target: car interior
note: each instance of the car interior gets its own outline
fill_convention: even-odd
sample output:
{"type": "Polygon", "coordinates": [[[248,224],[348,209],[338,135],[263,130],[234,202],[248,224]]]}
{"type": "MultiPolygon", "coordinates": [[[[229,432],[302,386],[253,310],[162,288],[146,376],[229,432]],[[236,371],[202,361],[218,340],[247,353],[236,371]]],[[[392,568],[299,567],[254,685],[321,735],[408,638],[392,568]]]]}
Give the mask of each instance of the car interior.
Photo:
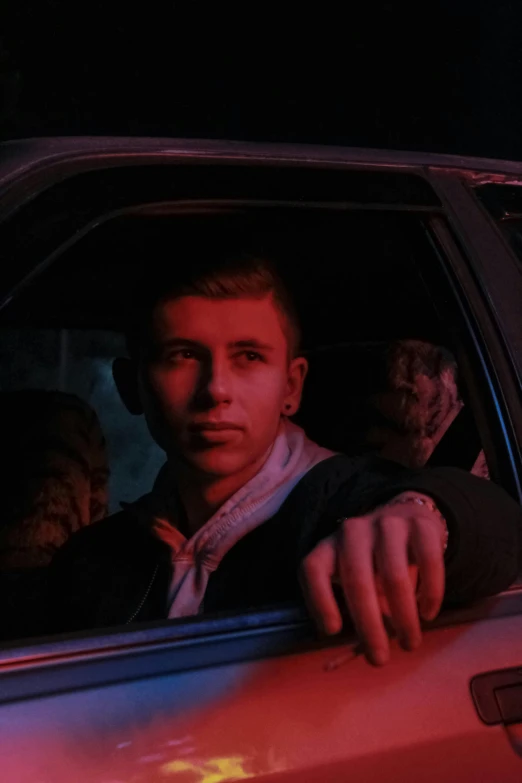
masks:
{"type": "Polygon", "coordinates": [[[422,212],[335,208],[330,205],[309,206],[207,201],[189,204],[166,203],[132,207],[109,214],[47,256],[19,284],[0,312],[1,409],[7,465],[2,477],[7,507],[0,530],[0,574],[9,594],[6,610],[11,639],[24,631],[17,626],[20,602],[38,590],[38,579],[56,551],[76,530],[118,510],[122,501],[132,501],[149,490],[165,458],[148,433],[142,418],[129,415],[119,400],[111,375],[112,359],[126,351],[122,329],[132,290],[144,269],[152,275],[158,262],[183,266],[183,249],[196,237],[205,236],[209,254],[216,243],[254,250],[273,259],[293,294],[302,323],[303,351],[311,363],[301,408],[295,418],[311,438],[332,449],[352,455],[377,453],[406,465],[453,464],[486,477],[489,469],[467,400],[467,388],[458,371],[453,335],[430,291],[426,270],[436,261],[422,212]]]}

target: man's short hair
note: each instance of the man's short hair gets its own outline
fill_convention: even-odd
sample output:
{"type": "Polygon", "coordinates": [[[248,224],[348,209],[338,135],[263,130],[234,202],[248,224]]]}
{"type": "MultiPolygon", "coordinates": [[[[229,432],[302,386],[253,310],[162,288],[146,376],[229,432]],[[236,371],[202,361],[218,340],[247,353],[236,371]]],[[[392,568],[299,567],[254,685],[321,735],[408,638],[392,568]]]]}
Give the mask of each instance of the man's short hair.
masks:
{"type": "Polygon", "coordinates": [[[147,338],[154,309],[160,303],[187,296],[197,296],[213,299],[230,299],[247,297],[262,298],[271,294],[281,317],[281,324],[287,341],[289,358],[295,357],[299,352],[301,336],[299,320],[291,294],[272,260],[255,252],[228,252],[207,246],[205,251],[194,249],[182,253],[178,263],[175,258],[162,265],[161,269],[154,267],[147,272],[138,283],[127,319],[126,332],[127,348],[131,357],[138,357],[147,338]]]}

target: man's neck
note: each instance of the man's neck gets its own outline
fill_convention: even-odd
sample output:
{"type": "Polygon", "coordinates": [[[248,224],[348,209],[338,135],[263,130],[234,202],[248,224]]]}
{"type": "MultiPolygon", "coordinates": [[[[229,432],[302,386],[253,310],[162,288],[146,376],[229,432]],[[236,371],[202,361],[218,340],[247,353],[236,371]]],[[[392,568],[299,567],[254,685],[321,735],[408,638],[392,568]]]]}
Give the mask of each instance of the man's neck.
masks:
{"type": "Polygon", "coordinates": [[[240,472],[229,476],[220,476],[200,474],[189,466],[176,463],[175,472],[180,498],[186,513],[187,533],[192,536],[212,517],[214,513],[242,487],[257,474],[267,459],[268,453],[262,456],[263,457],[240,472]]]}

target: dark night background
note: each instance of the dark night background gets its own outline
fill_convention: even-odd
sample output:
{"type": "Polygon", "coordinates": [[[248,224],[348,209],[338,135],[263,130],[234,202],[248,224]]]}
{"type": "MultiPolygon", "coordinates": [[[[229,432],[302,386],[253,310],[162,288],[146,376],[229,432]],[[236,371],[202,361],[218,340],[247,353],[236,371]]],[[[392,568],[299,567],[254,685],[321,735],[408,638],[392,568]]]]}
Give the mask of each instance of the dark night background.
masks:
{"type": "Polygon", "coordinates": [[[285,5],[178,3],[144,3],[132,11],[130,5],[103,2],[75,3],[52,0],[3,0],[0,25],[1,139],[42,135],[100,134],[145,135],[310,142],[455,153],[522,159],[522,2],[442,2],[404,6],[387,3],[344,7],[322,4],[281,17],[285,5]]]}

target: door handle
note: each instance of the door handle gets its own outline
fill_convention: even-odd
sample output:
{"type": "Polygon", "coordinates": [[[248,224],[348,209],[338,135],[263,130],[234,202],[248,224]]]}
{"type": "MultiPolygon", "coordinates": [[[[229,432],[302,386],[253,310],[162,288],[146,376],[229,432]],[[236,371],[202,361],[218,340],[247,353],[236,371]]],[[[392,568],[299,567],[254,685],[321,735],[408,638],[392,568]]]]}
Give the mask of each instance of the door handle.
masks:
{"type": "Polygon", "coordinates": [[[478,675],[472,678],[470,685],[471,694],[478,714],[482,721],[487,725],[522,723],[522,667],[515,667],[509,669],[499,670],[478,675]]]}
{"type": "Polygon", "coordinates": [[[470,683],[471,694],[479,717],[487,725],[503,724],[509,742],[514,752],[522,759],[522,666],[485,673],[475,676],[470,683]]]}

